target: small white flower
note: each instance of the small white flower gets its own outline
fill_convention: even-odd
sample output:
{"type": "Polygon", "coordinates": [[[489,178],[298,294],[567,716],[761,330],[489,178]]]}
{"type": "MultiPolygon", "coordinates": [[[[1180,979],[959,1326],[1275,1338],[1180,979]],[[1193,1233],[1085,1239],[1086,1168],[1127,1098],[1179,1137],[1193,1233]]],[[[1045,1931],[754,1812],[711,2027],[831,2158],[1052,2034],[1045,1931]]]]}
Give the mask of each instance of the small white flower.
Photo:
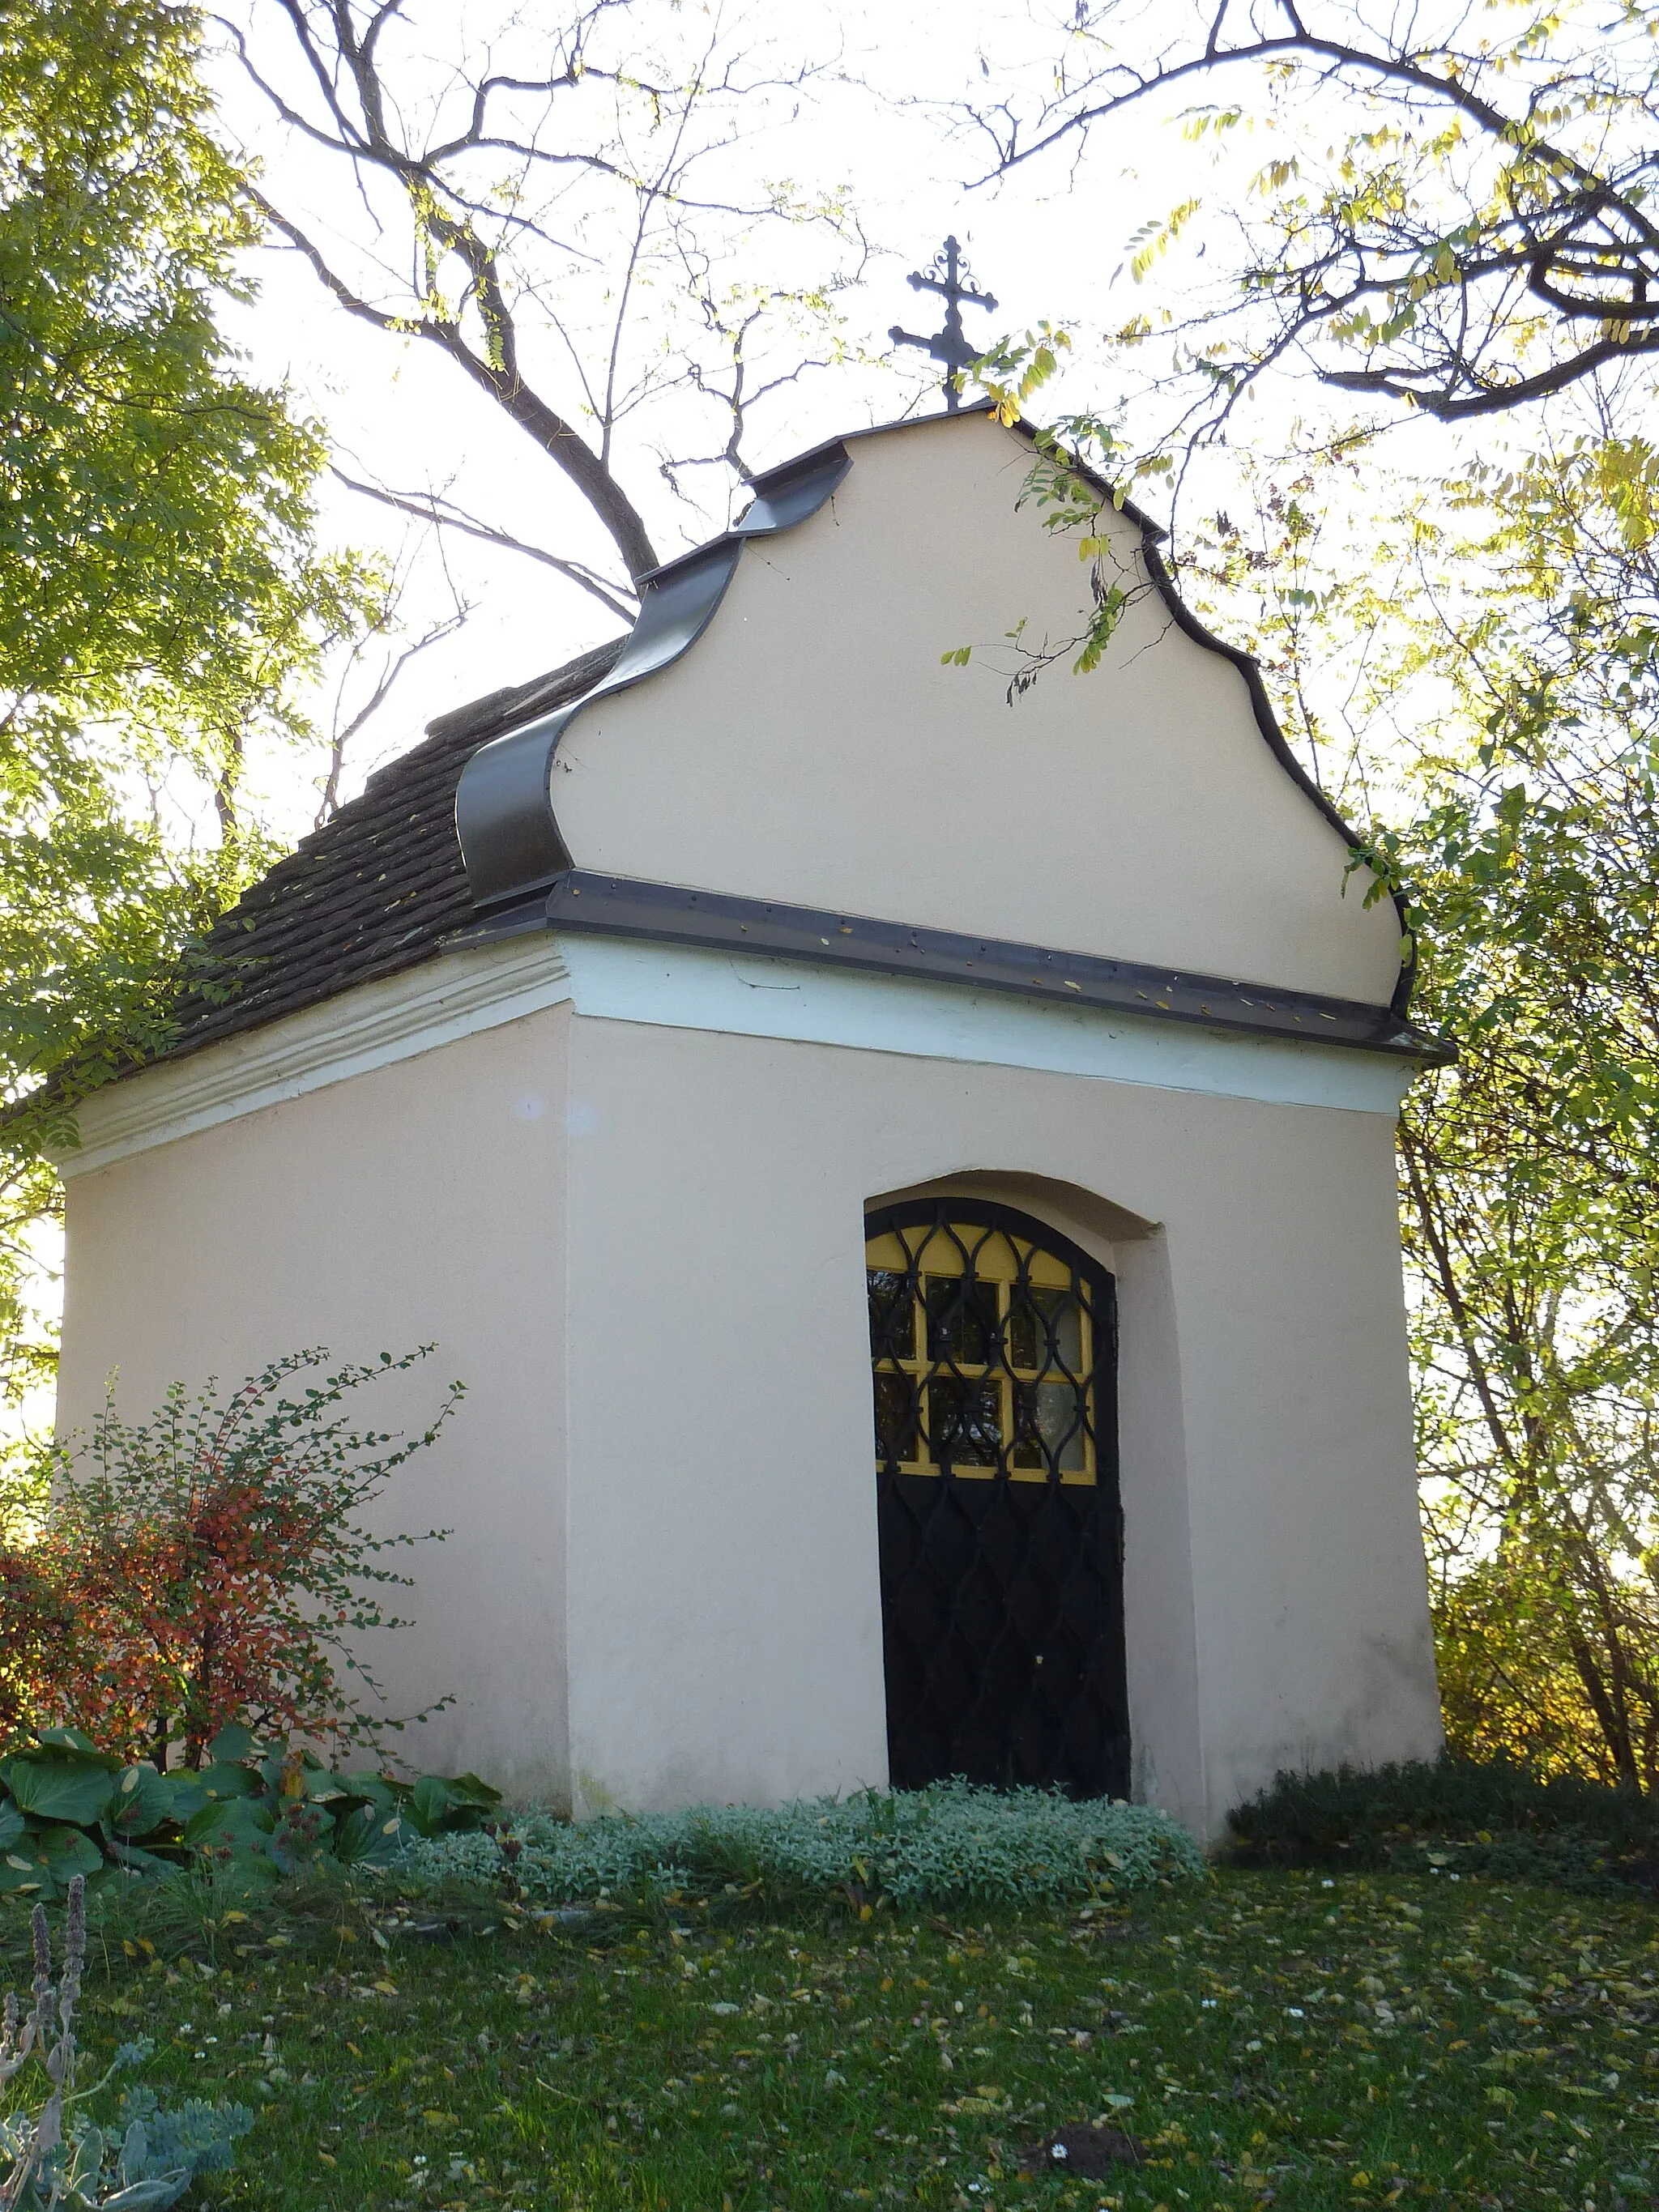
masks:
{"type": "Polygon", "coordinates": [[[1306,2017],[1303,2008],[1291,2007],[1287,2008],[1288,2016],[1297,2019],[1306,2017]]]}
{"type": "Polygon", "coordinates": [[[1061,2142],[1057,2142],[1051,2145],[1050,2154],[1052,2159],[1058,2161],[1063,2161],[1068,2159],[1069,2154],[1067,2146],[1061,2142]]]}

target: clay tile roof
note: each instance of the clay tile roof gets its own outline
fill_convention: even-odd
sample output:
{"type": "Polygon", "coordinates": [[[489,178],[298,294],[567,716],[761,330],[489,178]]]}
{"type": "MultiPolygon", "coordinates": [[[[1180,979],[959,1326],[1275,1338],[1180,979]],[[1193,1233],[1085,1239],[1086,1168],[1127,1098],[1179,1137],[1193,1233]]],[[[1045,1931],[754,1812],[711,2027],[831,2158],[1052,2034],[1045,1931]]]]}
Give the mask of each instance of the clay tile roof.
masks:
{"type": "Polygon", "coordinates": [[[444,937],[471,920],[471,901],[453,823],[454,792],[464,763],[488,738],[579,696],[610,672],[624,641],[617,638],[526,684],[505,689],[432,721],[424,741],[371,775],[364,790],[258,882],[214,927],[192,967],[192,980],[180,1000],[179,1037],[162,1057],[178,1057],[431,957],[444,937]]]}

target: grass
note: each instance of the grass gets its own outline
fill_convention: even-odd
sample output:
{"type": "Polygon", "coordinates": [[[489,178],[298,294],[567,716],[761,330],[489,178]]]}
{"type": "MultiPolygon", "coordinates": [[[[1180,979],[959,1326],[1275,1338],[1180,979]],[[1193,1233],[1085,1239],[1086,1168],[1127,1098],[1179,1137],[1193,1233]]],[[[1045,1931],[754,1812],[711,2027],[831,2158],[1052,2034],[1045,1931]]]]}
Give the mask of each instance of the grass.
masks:
{"type": "MultiPolygon", "coordinates": [[[[143,2032],[160,2045],[144,2077],[168,2097],[226,2096],[260,2109],[233,2173],[200,2184],[192,2203],[278,2208],[489,2207],[560,2212],[817,2212],[853,2203],[1032,2208],[1407,2207],[1648,2207],[1659,2195],[1659,1925],[1651,1904],[1448,1877],[1236,1870],[1091,1909],[963,1916],[824,1910],[779,1920],[757,1899],[668,1899],[654,1915],[613,1911],[580,1926],[540,1926],[489,1900],[368,1905],[337,1891],[163,1919],[106,1923],[84,2009],[91,2057],[143,2032]],[[1030,2179],[1016,2171],[1019,2149],[1079,2120],[1109,2121],[1145,2145],[1150,2163],[1087,2185],[1052,2168],[1030,2179]]],[[[0,1925],[15,1979],[23,1926],[14,1907],[0,1925]]]]}

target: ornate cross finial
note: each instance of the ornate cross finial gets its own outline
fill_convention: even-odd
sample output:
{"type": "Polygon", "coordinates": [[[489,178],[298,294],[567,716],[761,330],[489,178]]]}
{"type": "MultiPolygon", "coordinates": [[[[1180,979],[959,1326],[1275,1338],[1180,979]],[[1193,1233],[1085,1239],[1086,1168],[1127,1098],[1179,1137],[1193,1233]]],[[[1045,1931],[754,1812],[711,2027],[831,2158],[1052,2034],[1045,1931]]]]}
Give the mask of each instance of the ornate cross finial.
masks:
{"type": "Polygon", "coordinates": [[[931,337],[919,337],[895,325],[889,332],[893,343],[915,346],[924,349],[945,367],[944,386],[947,411],[958,411],[961,398],[957,377],[976,356],[975,349],[966,339],[960,311],[965,302],[994,311],[998,304],[994,295],[977,290],[968,280],[968,269],[955,236],[949,236],[928,272],[913,272],[908,279],[912,289],[939,294],[947,303],[943,330],[931,337]]]}

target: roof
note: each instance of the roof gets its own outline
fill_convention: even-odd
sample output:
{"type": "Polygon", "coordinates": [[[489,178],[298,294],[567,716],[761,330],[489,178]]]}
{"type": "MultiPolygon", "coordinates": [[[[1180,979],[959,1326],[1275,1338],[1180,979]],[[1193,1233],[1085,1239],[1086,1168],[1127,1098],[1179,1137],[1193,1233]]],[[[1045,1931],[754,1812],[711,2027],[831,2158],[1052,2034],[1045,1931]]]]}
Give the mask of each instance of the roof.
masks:
{"type": "Polygon", "coordinates": [[[164,1057],[175,1058],[431,957],[443,939],[472,920],[471,896],[453,822],[454,793],[462,769],[480,745],[517,723],[573,701],[608,674],[625,641],[618,637],[521,686],[506,688],[430,722],[424,740],[371,776],[364,789],[264,877],[215,925],[191,965],[212,977],[207,989],[191,985],[179,1000],[179,1033],[164,1057]]]}

